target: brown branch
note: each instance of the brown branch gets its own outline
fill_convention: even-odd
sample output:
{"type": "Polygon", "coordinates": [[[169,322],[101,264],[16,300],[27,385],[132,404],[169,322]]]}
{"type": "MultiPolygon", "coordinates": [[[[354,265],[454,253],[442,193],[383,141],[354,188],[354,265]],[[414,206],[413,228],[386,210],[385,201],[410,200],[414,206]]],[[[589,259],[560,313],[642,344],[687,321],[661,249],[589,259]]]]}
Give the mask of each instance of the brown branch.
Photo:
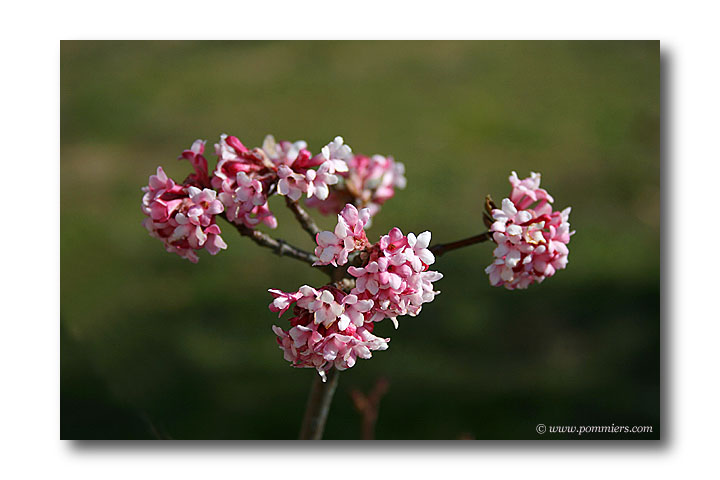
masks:
{"type": "Polygon", "coordinates": [[[320,377],[316,375],[308,400],[299,437],[302,440],[318,440],[322,438],[326,421],[334,393],[337,387],[339,377],[339,373],[336,368],[331,368],[327,373],[327,381],[323,383],[320,377]]]}
{"type": "Polygon", "coordinates": [[[293,201],[290,197],[285,196],[286,203],[288,207],[292,212],[302,227],[311,237],[313,241],[316,241],[316,235],[321,231],[312,218],[300,205],[297,201],[293,201]]]}
{"type": "MultiPolygon", "coordinates": [[[[319,259],[315,255],[292,245],[280,239],[276,239],[258,230],[249,228],[244,225],[240,225],[227,221],[237,229],[240,234],[247,237],[260,246],[271,249],[278,255],[297,259],[311,265],[319,259]]],[[[223,215],[226,220],[228,219],[223,215]]]]}
{"type": "Polygon", "coordinates": [[[389,382],[384,378],[380,378],[375,385],[370,394],[366,395],[355,388],[351,393],[353,402],[356,409],[363,417],[362,424],[362,440],[372,440],[375,436],[375,424],[376,426],[379,410],[380,402],[382,398],[388,390],[389,386],[389,382]]]}
{"type": "Polygon", "coordinates": [[[430,251],[436,256],[440,256],[449,251],[487,241],[492,238],[492,232],[485,232],[485,233],[453,242],[443,244],[439,244],[429,247],[430,251]]]}

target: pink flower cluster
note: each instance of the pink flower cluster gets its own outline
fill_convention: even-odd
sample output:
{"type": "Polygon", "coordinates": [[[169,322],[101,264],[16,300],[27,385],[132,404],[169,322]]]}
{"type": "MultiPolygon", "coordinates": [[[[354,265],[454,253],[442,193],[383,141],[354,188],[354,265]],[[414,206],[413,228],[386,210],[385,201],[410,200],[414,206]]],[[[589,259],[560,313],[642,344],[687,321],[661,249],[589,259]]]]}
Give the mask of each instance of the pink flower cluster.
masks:
{"type": "Polygon", "coordinates": [[[285,141],[277,142],[270,134],[265,138],[262,148],[249,150],[234,136],[222,135],[219,143],[215,145],[218,162],[212,181],[213,187],[222,193],[218,196],[226,207],[228,220],[253,228],[261,222],[272,228],[276,228],[278,222],[267,205],[267,199],[273,190],[296,201],[303,195],[325,199],[329,196],[330,186],[338,182],[337,172],[348,171],[345,159],[350,157],[351,150],[343,141],[341,136],[323,148],[320,154],[313,156],[304,141],[291,142],[285,141]]]}
{"type": "Polygon", "coordinates": [[[215,215],[223,212],[224,206],[216,197],[216,191],[207,188],[203,189],[187,184],[179,185],[166,175],[162,167],[158,167],[156,175],[150,176],[148,186],[143,188],[144,194],[142,204],[142,210],[147,216],[143,223],[151,235],[163,241],[167,251],[176,253],[194,263],[198,262],[197,250],[204,248],[213,255],[228,247],[220,236],[221,230],[215,222],[215,215]]]}
{"type": "Polygon", "coordinates": [[[367,359],[372,357],[372,351],[386,350],[390,339],[378,337],[372,334],[374,324],[367,321],[367,316],[372,306],[372,300],[360,300],[356,295],[346,294],[333,286],[325,286],[317,290],[306,285],[296,292],[288,293],[273,289],[269,290],[274,299],[269,308],[280,316],[293,306],[293,317],[289,320],[292,326],[287,332],[274,325],[273,330],[277,336],[277,341],[284,354],[284,358],[298,368],[315,368],[325,381],[328,370],[334,367],[339,370],[344,370],[353,366],[358,358],[367,359]]]}
{"type": "Polygon", "coordinates": [[[314,265],[326,265],[341,266],[347,263],[349,254],[354,252],[363,250],[370,245],[367,239],[364,228],[369,223],[370,215],[368,208],[360,210],[348,203],[338,216],[338,222],[333,232],[327,231],[320,232],[316,236],[316,241],[318,245],[315,250],[315,254],[319,259],[314,265]]]}
{"type": "Polygon", "coordinates": [[[346,159],[348,170],[340,174],[340,182],[331,192],[327,199],[313,198],[308,201],[308,205],[315,207],[323,214],[332,214],[340,212],[346,203],[350,203],[362,208],[368,208],[371,217],[378,213],[382,204],[394,196],[396,188],[404,189],[406,185],[406,180],[404,176],[405,169],[403,164],[395,161],[392,157],[387,157],[380,155],[367,156],[363,155],[351,155],[346,159]]]}
{"type": "Polygon", "coordinates": [[[319,258],[316,264],[342,266],[350,261],[349,254],[356,253],[352,261],[362,260],[364,267],[349,266],[348,271],[355,279],[355,285],[348,294],[332,286],[326,286],[317,290],[305,285],[296,292],[288,293],[277,290],[269,290],[274,299],[269,308],[281,316],[294,304],[294,316],[291,320],[292,327],[287,333],[277,326],[273,327],[286,359],[297,367],[314,367],[324,377],[327,370],[333,366],[341,370],[352,367],[356,358],[369,358],[371,350],[386,350],[389,339],[381,339],[372,335],[373,324],[389,317],[397,328],[397,315],[418,315],[424,303],[431,302],[438,293],[433,287],[433,282],[442,278],[442,274],[427,269],[436,260],[428,248],[431,237],[430,231],[416,236],[411,233],[405,236],[398,228],[394,228],[373,246],[367,241],[364,228],[369,219],[369,210],[360,210],[348,203],[338,217],[338,223],[334,232],[326,231],[318,234],[316,254],[319,258]]]}
{"type": "Polygon", "coordinates": [[[442,278],[442,273],[427,270],[436,259],[428,248],[431,238],[431,232],[425,232],[416,237],[412,232],[405,237],[399,228],[394,228],[374,245],[370,245],[363,230],[369,219],[369,209],[364,209],[359,212],[353,205],[347,204],[338,217],[338,223],[334,232],[325,231],[317,235],[318,246],[315,251],[319,259],[315,264],[324,265],[343,265],[348,262],[349,254],[358,252],[364,256],[363,267],[351,266],[347,270],[357,281],[351,292],[360,298],[373,300],[372,321],[379,321],[388,317],[397,325],[396,316],[407,315],[415,316],[420,312],[422,304],[432,301],[438,292],[434,291],[432,283],[442,278]]]}
{"type": "MultiPolygon", "coordinates": [[[[275,193],[287,196],[295,202],[302,196],[326,200],[330,194],[330,188],[338,183],[340,174],[348,171],[347,161],[353,158],[351,148],[344,143],[342,137],[337,137],[322,149],[321,153],[313,156],[304,141],[290,142],[285,141],[277,142],[270,134],[265,138],[262,148],[248,149],[237,137],[223,134],[214,149],[218,159],[211,176],[208,170],[208,162],[204,156],[205,140],[196,140],[189,149],[183,151],[179,158],[189,160],[194,170],[183,183],[184,187],[194,187],[212,192],[214,209],[219,205],[224,208],[220,211],[230,222],[250,228],[256,228],[261,222],[271,228],[277,228],[277,220],[268,205],[268,197],[275,193]]],[[[151,216],[149,206],[156,196],[178,196],[178,192],[165,188],[162,193],[152,185],[160,182],[159,175],[145,188],[143,211],[151,220],[146,219],[145,224],[155,237],[169,239],[167,222],[151,216]]],[[[195,262],[198,258],[192,251],[204,246],[203,235],[198,234],[198,238],[184,236],[186,243],[175,237],[165,243],[174,246],[171,250],[195,262]]],[[[215,235],[216,226],[198,225],[211,230],[202,233],[215,235]]],[[[175,227],[175,216],[170,221],[170,226],[175,227]]],[[[210,238],[219,245],[223,241],[210,238]]],[[[214,242],[208,250],[215,251],[214,242]]],[[[173,188],[180,189],[173,181],[173,188]]]]}
{"type": "Polygon", "coordinates": [[[277,188],[279,194],[287,196],[296,202],[304,193],[308,198],[315,197],[321,200],[326,199],[330,192],[330,186],[339,182],[336,173],[347,171],[346,159],[351,157],[351,150],[349,146],[345,145],[342,137],[336,137],[334,141],[322,148],[321,153],[313,157],[311,153],[305,148],[305,142],[284,142],[276,143],[272,136],[267,136],[264,143],[263,149],[271,160],[277,165],[279,180],[277,188]],[[311,169],[318,166],[317,170],[311,169]]]}
{"type": "Polygon", "coordinates": [[[556,270],[565,268],[568,260],[568,243],[572,234],[568,220],[571,208],[569,207],[562,211],[553,211],[552,207],[553,199],[546,190],[540,188],[541,174],[532,172],[530,177],[520,180],[514,171],[509,178],[512,188],[510,197],[502,200],[502,209],[492,209],[492,215],[494,222],[490,228],[497,246],[494,251],[495,261],[485,269],[492,286],[503,286],[508,289],[524,289],[534,283],[538,283],[555,274],[556,270]]]}
{"type": "Polygon", "coordinates": [[[444,276],[436,271],[428,271],[429,266],[434,263],[435,258],[428,248],[431,238],[431,233],[427,231],[416,237],[412,232],[405,236],[399,228],[395,227],[386,235],[382,236],[379,242],[370,248],[367,263],[362,267],[349,266],[348,271],[356,280],[356,286],[350,291],[361,299],[373,299],[373,304],[371,321],[378,321],[389,317],[397,329],[397,316],[407,315],[414,316],[420,313],[423,304],[433,301],[438,292],[433,289],[433,283],[444,276]]]}
{"type": "Polygon", "coordinates": [[[276,174],[264,161],[263,153],[256,149],[251,151],[241,143],[237,137],[222,134],[219,143],[215,144],[215,150],[218,160],[211,182],[213,187],[219,192],[218,197],[225,207],[227,219],[231,222],[244,225],[249,228],[254,228],[261,222],[272,228],[277,228],[277,221],[267,205],[269,187],[276,181],[276,174]]]}

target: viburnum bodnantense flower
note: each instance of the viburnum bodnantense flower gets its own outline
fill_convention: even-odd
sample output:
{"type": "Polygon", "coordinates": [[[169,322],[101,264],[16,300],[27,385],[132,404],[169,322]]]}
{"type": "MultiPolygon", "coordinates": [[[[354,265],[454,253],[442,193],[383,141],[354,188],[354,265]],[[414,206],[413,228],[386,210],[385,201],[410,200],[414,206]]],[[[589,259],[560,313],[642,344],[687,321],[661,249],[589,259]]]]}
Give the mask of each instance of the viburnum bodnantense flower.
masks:
{"type": "Polygon", "coordinates": [[[323,148],[323,153],[313,157],[304,141],[290,142],[284,141],[278,142],[271,136],[267,136],[262,147],[250,150],[241,143],[236,137],[223,134],[220,141],[215,147],[219,160],[212,180],[214,188],[222,191],[220,198],[226,207],[228,219],[234,223],[241,223],[252,229],[261,222],[272,228],[277,227],[277,221],[267,205],[267,198],[273,187],[279,195],[287,196],[295,202],[303,196],[327,199],[330,187],[338,182],[336,172],[347,171],[347,165],[343,159],[350,148],[344,144],[341,136],[323,148]]]}
{"type": "Polygon", "coordinates": [[[553,197],[545,190],[540,188],[541,174],[532,172],[530,177],[520,180],[514,171],[509,178],[512,188],[510,197],[502,200],[502,208],[490,211],[494,221],[490,227],[490,231],[497,246],[494,251],[495,261],[485,269],[493,286],[503,286],[508,289],[524,289],[534,283],[538,283],[551,276],[558,270],[567,267],[568,245],[572,234],[568,220],[571,208],[567,208],[562,211],[552,211],[553,197]]]}
{"type": "Polygon", "coordinates": [[[382,339],[372,335],[373,324],[389,317],[397,329],[397,315],[418,315],[423,304],[432,301],[438,293],[433,287],[433,282],[442,278],[442,274],[427,269],[436,260],[428,248],[431,236],[429,231],[417,236],[411,233],[405,236],[398,228],[394,228],[374,245],[369,244],[364,231],[369,215],[368,209],[358,210],[348,203],[338,217],[338,223],[334,232],[325,231],[317,235],[318,246],[316,252],[320,259],[315,263],[322,265],[346,265],[350,253],[364,254],[364,267],[348,267],[348,272],[356,278],[356,286],[346,293],[333,286],[324,286],[317,290],[306,285],[295,292],[284,292],[274,289],[269,290],[274,299],[269,308],[281,316],[294,304],[294,316],[290,321],[292,328],[287,332],[274,325],[273,329],[286,359],[296,367],[315,367],[324,380],[327,371],[334,366],[340,370],[352,367],[356,358],[369,358],[372,350],[386,350],[389,339],[382,339]]]}
{"type": "Polygon", "coordinates": [[[230,222],[244,225],[249,228],[253,228],[262,223],[271,228],[277,228],[277,220],[270,210],[267,203],[268,197],[267,193],[271,185],[277,181],[277,174],[270,164],[264,162],[263,154],[256,149],[250,150],[236,137],[222,134],[219,143],[215,144],[215,149],[218,160],[211,182],[213,187],[220,192],[219,198],[225,206],[227,218],[230,222]]]}
{"type": "Polygon", "coordinates": [[[348,271],[355,279],[355,287],[349,292],[361,298],[373,300],[372,321],[378,321],[389,317],[396,324],[396,317],[403,315],[418,315],[422,304],[431,301],[438,292],[433,290],[432,283],[442,278],[442,273],[427,271],[436,259],[428,248],[431,238],[431,232],[424,232],[417,237],[412,233],[405,236],[399,228],[393,228],[374,245],[370,245],[365,235],[364,228],[369,218],[369,212],[366,208],[358,212],[353,205],[347,204],[338,217],[338,222],[334,232],[322,232],[317,235],[318,248],[315,253],[320,257],[316,264],[325,265],[344,265],[352,252],[360,255],[361,264],[348,267],[348,271]]]}
{"type": "Polygon", "coordinates": [[[399,228],[395,227],[376,244],[369,248],[367,263],[360,267],[350,266],[347,271],[356,279],[356,286],[350,291],[360,298],[374,300],[371,321],[378,321],[389,317],[397,329],[397,317],[405,315],[415,316],[419,314],[424,303],[432,302],[439,291],[434,290],[432,283],[444,277],[440,272],[427,270],[436,260],[428,248],[431,238],[430,231],[424,232],[416,237],[412,232],[405,236],[399,228]]]}
{"type": "Polygon", "coordinates": [[[353,205],[347,204],[338,216],[338,222],[333,232],[325,231],[318,233],[316,237],[317,246],[314,253],[319,258],[315,265],[326,265],[341,266],[346,264],[350,253],[363,250],[369,245],[364,229],[371,217],[368,209],[359,210],[353,205]]]}
{"type": "Polygon", "coordinates": [[[207,188],[201,189],[192,185],[178,185],[166,175],[162,167],[158,167],[157,174],[150,176],[148,186],[144,187],[142,210],[147,216],[143,223],[151,235],[163,241],[167,251],[176,253],[194,263],[198,261],[196,251],[204,248],[213,255],[228,247],[220,236],[221,231],[215,220],[215,216],[223,212],[224,206],[216,197],[216,191],[207,188]]]}
{"type": "Polygon", "coordinates": [[[309,198],[315,197],[324,201],[328,196],[330,191],[330,187],[338,182],[337,172],[346,172],[348,168],[345,161],[351,151],[350,147],[344,144],[344,140],[338,136],[330,143],[324,147],[319,155],[313,156],[306,148],[305,142],[299,141],[294,143],[286,142],[276,143],[272,136],[267,136],[263,144],[263,149],[267,155],[278,167],[278,174],[280,178],[278,185],[278,193],[287,196],[296,202],[304,194],[309,198]],[[318,170],[312,170],[315,166],[318,170]]]}
{"type": "Polygon", "coordinates": [[[348,170],[339,174],[339,183],[331,191],[327,199],[322,200],[318,197],[310,198],[307,205],[315,207],[323,214],[339,213],[344,206],[349,203],[359,208],[368,208],[371,217],[378,213],[382,204],[394,196],[396,188],[404,189],[406,185],[406,180],[404,176],[405,169],[403,164],[395,161],[392,157],[379,155],[366,156],[362,155],[354,155],[350,154],[343,157],[348,166],[348,170]]]}
{"type": "Polygon", "coordinates": [[[386,350],[390,339],[378,337],[372,334],[374,324],[366,319],[373,302],[369,300],[359,300],[355,295],[347,294],[332,286],[324,286],[317,290],[306,285],[296,292],[288,293],[272,289],[270,291],[274,298],[269,307],[271,311],[278,312],[280,317],[293,305],[293,316],[290,320],[291,327],[287,332],[274,324],[273,329],[277,337],[277,342],[284,353],[284,358],[298,368],[315,368],[325,381],[327,371],[334,367],[339,370],[344,370],[353,366],[358,358],[367,359],[372,357],[372,351],[386,350]]]}
{"type": "MultiPolygon", "coordinates": [[[[348,171],[346,160],[352,158],[351,148],[345,144],[342,137],[338,137],[321,149],[321,153],[314,155],[309,151],[304,141],[289,142],[285,141],[276,142],[273,136],[268,135],[260,148],[248,149],[237,137],[223,134],[215,145],[217,164],[210,175],[205,155],[205,140],[197,140],[178,157],[190,161],[193,171],[180,186],[172,182],[172,187],[164,188],[162,192],[153,187],[166,174],[158,175],[145,190],[143,210],[149,218],[145,223],[153,236],[163,239],[168,249],[196,263],[198,258],[194,251],[205,245],[203,239],[208,234],[210,242],[206,248],[216,253],[217,248],[227,248],[219,237],[219,226],[201,225],[202,231],[190,234],[189,227],[180,228],[172,239],[168,229],[179,227],[174,215],[168,223],[151,216],[151,209],[161,212],[166,201],[171,208],[180,205],[179,196],[190,196],[188,188],[192,187],[215,192],[216,198],[213,209],[220,204],[225,208],[221,212],[229,222],[252,229],[262,224],[272,228],[277,228],[277,221],[268,204],[268,197],[274,194],[285,195],[295,202],[302,197],[327,199],[331,187],[338,183],[338,175],[348,171]]],[[[182,210],[178,218],[182,222],[186,213],[182,210]]],[[[190,208],[185,201],[184,208],[190,208]]]]}

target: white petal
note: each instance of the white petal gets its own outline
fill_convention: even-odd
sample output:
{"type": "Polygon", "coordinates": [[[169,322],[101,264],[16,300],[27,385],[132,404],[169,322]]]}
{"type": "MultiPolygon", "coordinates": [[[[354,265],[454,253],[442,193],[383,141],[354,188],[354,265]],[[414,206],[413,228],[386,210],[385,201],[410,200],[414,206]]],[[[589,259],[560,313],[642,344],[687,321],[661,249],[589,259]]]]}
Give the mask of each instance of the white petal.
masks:
{"type": "Polygon", "coordinates": [[[513,217],[517,212],[517,210],[514,205],[512,201],[508,198],[504,198],[502,201],[502,209],[505,214],[509,217],[513,217]]]}
{"type": "Polygon", "coordinates": [[[513,224],[507,227],[507,233],[512,236],[520,235],[522,232],[522,227],[513,224]]]}
{"type": "Polygon", "coordinates": [[[519,212],[518,212],[514,220],[518,223],[524,223],[529,221],[532,219],[532,215],[528,211],[524,210],[519,212]]]}
{"type": "Polygon", "coordinates": [[[418,236],[417,239],[416,249],[423,249],[428,247],[430,243],[431,239],[431,232],[429,231],[425,231],[418,236]]]}
{"type": "Polygon", "coordinates": [[[316,240],[319,246],[326,247],[332,245],[336,245],[338,241],[338,237],[332,232],[328,231],[321,231],[317,236],[316,240]]]}
{"type": "Polygon", "coordinates": [[[339,318],[338,325],[338,329],[341,331],[345,330],[349,325],[350,323],[350,319],[347,314],[342,314],[339,318]]]}
{"type": "Polygon", "coordinates": [[[515,267],[519,263],[521,256],[520,252],[517,250],[511,250],[507,255],[505,259],[505,264],[509,267],[515,267]]]}

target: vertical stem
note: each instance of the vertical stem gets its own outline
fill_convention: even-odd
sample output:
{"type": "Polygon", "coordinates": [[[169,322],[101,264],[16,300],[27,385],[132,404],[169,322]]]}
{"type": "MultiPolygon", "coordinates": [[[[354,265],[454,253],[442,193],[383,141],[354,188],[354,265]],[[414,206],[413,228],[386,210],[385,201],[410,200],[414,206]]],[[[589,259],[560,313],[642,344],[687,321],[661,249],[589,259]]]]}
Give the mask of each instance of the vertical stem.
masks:
{"type": "Polygon", "coordinates": [[[336,368],[331,368],[327,373],[327,382],[322,382],[320,377],[316,376],[309,396],[299,438],[302,440],[318,440],[322,438],[326,421],[334,393],[338,383],[339,373],[336,368]]]}

